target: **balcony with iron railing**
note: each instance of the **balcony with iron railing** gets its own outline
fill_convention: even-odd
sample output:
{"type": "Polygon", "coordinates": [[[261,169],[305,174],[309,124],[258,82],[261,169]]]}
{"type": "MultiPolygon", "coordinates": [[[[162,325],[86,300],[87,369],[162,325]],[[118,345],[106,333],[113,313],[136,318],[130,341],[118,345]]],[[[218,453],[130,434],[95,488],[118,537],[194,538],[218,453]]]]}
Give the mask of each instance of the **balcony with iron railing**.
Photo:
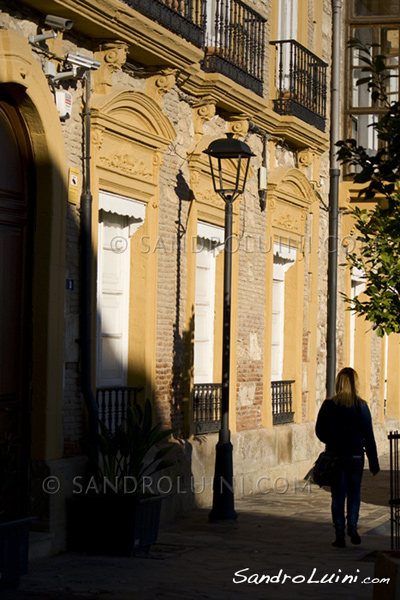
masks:
{"type": "Polygon", "coordinates": [[[124,423],[128,405],[135,405],[137,402],[137,395],[145,388],[142,386],[127,386],[123,387],[110,387],[98,388],[96,391],[96,396],[98,411],[98,417],[104,424],[111,433],[114,433],[117,426],[124,423]]]}
{"type": "Polygon", "coordinates": [[[292,390],[292,385],[295,380],[284,380],[280,381],[275,381],[271,382],[273,424],[276,425],[286,423],[293,422],[294,414],[292,402],[293,397],[292,390]]]}
{"type": "Polygon", "coordinates": [[[227,76],[241,85],[253,91],[259,95],[263,94],[263,72],[264,62],[265,24],[266,20],[258,13],[240,0],[215,0],[215,15],[209,17],[206,25],[204,46],[205,54],[203,65],[203,70],[207,72],[218,72],[227,76]]]}
{"type": "Polygon", "coordinates": [[[225,75],[245,87],[262,96],[263,89],[264,46],[265,42],[264,24],[266,20],[240,0],[121,0],[126,4],[197,46],[204,49],[204,59],[201,67],[205,72],[217,72],[225,75]]]}
{"type": "Polygon", "coordinates": [[[327,64],[295,40],[285,40],[281,41],[271,42],[277,48],[277,75],[276,79],[277,91],[277,97],[274,101],[274,110],[281,115],[293,115],[312,125],[321,131],[325,131],[327,87],[327,64]]]}
{"type": "Polygon", "coordinates": [[[218,432],[221,428],[221,408],[222,384],[206,383],[204,384],[194,384],[193,389],[193,403],[195,428],[196,434],[200,434],[218,432]]]}
{"type": "Polygon", "coordinates": [[[203,47],[204,40],[206,0],[121,0],[126,4],[130,6],[156,22],[177,34],[200,48],[203,47]]]}
{"type": "MultiPolygon", "coordinates": [[[[218,432],[221,427],[221,408],[222,384],[209,383],[207,384],[194,384],[193,389],[193,403],[195,430],[196,434],[218,432]]],[[[294,417],[292,384],[294,384],[294,380],[271,381],[272,408],[273,424],[276,425],[293,422],[294,417]]]]}

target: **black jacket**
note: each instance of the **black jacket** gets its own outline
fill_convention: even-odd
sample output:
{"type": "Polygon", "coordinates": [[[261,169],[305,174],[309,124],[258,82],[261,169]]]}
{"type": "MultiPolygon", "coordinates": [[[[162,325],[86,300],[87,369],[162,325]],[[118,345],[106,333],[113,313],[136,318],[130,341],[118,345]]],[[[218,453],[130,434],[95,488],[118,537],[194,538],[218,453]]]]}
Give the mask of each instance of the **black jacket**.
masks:
{"type": "Polygon", "coordinates": [[[355,405],[348,407],[336,404],[332,399],[328,399],[323,402],[319,412],[316,424],[316,435],[322,442],[326,444],[326,449],[334,452],[341,457],[346,457],[358,455],[362,455],[365,448],[369,463],[369,467],[371,471],[379,471],[379,464],[370,411],[366,401],[361,401],[358,406],[355,405]]]}

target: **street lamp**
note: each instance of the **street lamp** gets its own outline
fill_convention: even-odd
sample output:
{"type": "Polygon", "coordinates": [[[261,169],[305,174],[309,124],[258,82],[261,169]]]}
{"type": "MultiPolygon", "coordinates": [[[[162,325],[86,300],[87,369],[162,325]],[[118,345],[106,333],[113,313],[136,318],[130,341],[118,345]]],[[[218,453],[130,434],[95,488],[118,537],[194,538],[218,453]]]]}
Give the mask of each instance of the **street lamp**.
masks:
{"type": "Polygon", "coordinates": [[[230,438],[229,419],[230,361],[231,311],[232,236],[232,225],[233,203],[239,195],[243,193],[249,168],[250,157],[254,156],[247,144],[234,138],[232,133],[228,133],[226,138],[214,140],[204,152],[209,158],[214,190],[221,196],[225,203],[224,290],[223,315],[223,350],[222,373],[221,426],[218,442],[216,448],[215,470],[213,490],[213,506],[209,516],[210,520],[234,520],[238,517],[234,507],[232,446],[230,438]],[[234,167],[233,173],[234,177],[230,177],[230,183],[226,183],[228,173],[232,171],[232,162],[234,167]],[[223,177],[225,173],[225,183],[223,177]]]}

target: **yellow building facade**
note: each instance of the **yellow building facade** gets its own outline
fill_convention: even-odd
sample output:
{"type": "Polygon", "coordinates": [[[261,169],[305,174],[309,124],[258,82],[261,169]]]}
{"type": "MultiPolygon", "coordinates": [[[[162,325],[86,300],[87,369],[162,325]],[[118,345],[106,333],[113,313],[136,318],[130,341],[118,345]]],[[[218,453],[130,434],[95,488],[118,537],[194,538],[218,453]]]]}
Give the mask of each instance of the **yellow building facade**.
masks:
{"type": "MultiPolygon", "coordinates": [[[[354,366],[359,374],[362,387],[362,395],[370,405],[373,417],[390,428],[396,428],[399,416],[398,385],[399,338],[395,333],[380,340],[372,330],[372,324],[361,317],[357,317],[343,305],[339,309],[338,317],[343,334],[343,363],[354,366]]],[[[345,49],[350,38],[357,38],[365,44],[377,44],[377,50],[388,56],[393,78],[388,84],[387,92],[391,101],[397,100],[395,80],[398,71],[399,37],[400,22],[394,3],[390,2],[384,6],[379,2],[375,7],[366,2],[351,2],[344,3],[342,14],[342,45],[345,49]]],[[[370,125],[383,114],[384,108],[371,101],[369,92],[364,85],[357,86],[356,82],[360,77],[361,73],[355,51],[347,49],[342,58],[342,113],[341,134],[343,139],[352,137],[370,153],[378,149],[376,135],[370,125]]],[[[346,252],[352,252],[357,246],[357,234],[349,211],[358,206],[369,210],[373,209],[374,203],[360,200],[359,196],[360,186],[353,183],[351,170],[347,166],[343,171],[340,193],[339,209],[342,216],[341,237],[341,262],[346,262],[346,252]]],[[[347,296],[352,297],[364,294],[363,274],[341,268],[342,285],[347,296]]]]}
{"type": "MultiPolygon", "coordinates": [[[[329,168],[329,68],[331,53],[331,2],[313,0],[215,3],[193,0],[177,3],[162,0],[48,1],[24,0],[17,11],[11,5],[0,16],[0,117],[10,156],[29,155],[24,172],[33,174],[23,189],[31,210],[28,241],[20,246],[24,269],[27,327],[15,352],[20,356],[12,373],[26,382],[26,387],[0,390],[3,405],[17,417],[0,419],[2,435],[14,427],[20,460],[32,467],[21,483],[21,496],[31,489],[31,513],[39,515],[38,528],[53,535],[51,552],[66,547],[65,499],[73,494],[73,479],[85,469],[80,443],[96,410],[111,428],[128,400],[151,398],[156,420],[176,430],[177,462],[170,475],[174,484],[167,511],[210,505],[215,452],[220,422],[224,232],[224,203],[214,190],[205,148],[228,132],[248,143],[254,155],[244,195],[234,202],[233,225],[230,413],[236,494],[258,493],[261,478],[272,486],[279,476],[294,485],[306,474],[319,449],[314,433],[315,416],[325,396],[327,263],[329,168]],[[82,281],[83,192],[90,192],[90,281],[82,281]],[[52,29],[45,22],[48,13],[74,22],[44,39],[37,38],[52,29]],[[82,355],[91,356],[88,376],[91,392],[82,392],[82,355]],[[51,494],[43,486],[50,476],[59,482],[59,493],[51,494]],[[89,339],[82,336],[82,313],[88,311],[89,339]],[[267,191],[260,189],[259,169],[267,171],[267,191]],[[90,63],[72,68],[82,54],[90,63]],[[89,306],[82,306],[82,297],[90,298],[89,306]],[[193,493],[193,484],[201,486],[201,493],[193,493]]],[[[376,392],[370,394],[368,382],[362,390],[383,430],[384,373],[388,373],[386,416],[399,418],[396,399],[398,342],[389,339],[388,365],[373,371],[376,343],[358,320],[352,350],[363,382],[377,378],[376,392]]],[[[339,366],[350,361],[350,315],[340,306],[338,334],[340,338],[339,366]]],[[[3,223],[8,224],[9,201],[18,191],[2,188],[3,223]]],[[[351,223],[344,216],[342,236],[351,236],[351,223]]],[[[349,274],[342,275],[342,289],[349,290],[349,274]]],[[[233,166],[223,174],[227,182],[234,177],[233,166]]],[[[343,187],[342,206],[349,202],[343,187]]]]}

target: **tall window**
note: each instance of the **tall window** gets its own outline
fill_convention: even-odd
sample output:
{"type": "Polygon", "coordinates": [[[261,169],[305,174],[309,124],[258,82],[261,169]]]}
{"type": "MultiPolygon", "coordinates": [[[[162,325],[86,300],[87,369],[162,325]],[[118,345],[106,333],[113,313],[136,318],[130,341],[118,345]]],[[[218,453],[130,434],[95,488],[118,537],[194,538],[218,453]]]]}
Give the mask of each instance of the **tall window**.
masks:
{"type": "Polygon", "coordinates": [[[294,248],[281,244],[274,243],[274,250],[273,275],[272,319],[271,361],[271,381],[282,381],[283,371],[284,351],[285,293],[285,275],[287,271],[296,261],[296,251],[294,248]]]}
{"type": "Polygon", "coordinates": [[[216,38],[216,28],[217,6],[217,0],[208,0],[206,4],[206,37],[207,45],[211,46],[211,47],[215,46],[216,38]]]}
{"type": "Polygon", "coordinates": [[[298,11],[297,0],[279,0],[279,11],[278,34],[278,40],[284,40],[297,39],[297,27],[298,11]]]}
{"type": "Polygon", "coordinates": [[[222,248],[224,236],[222,229],[199,221],[197,235],[195,313],[194,360],[194,383],[213,383],[214,331],[215,309],[215,288],[216,256],[222,248]]]}
{"type": "MultiPolygon", "coordinates": [[[[359,296],[365,289],[365,275],[363,271],[359,269],[353,268],[351,278],[351,298],[353,299],[359,296]]],[[[355,311],[351,311],[350,314],[350,366],[354,368],[355,360],[355,335],[356,331],[357,315],[355,311]]]]}
{"type": "MultiPolygon", "coordinates": [[[[280,41],[297,39],[297,29],[298,11],[297,0],[279,0],[278,33],[278,40],[280,41]]],[[[291,85],[291,58],[292,46],[289,44],[284,44],[279,46],[278,64],[281,65],[282,73],[281,90],[290,91],[291,85]]],[[[280,75],[278,72],[277,74],[278,78],[280,75]]]]}
{"type": "Polygon", "coordinates": [[[379,15],[384,16],[395,16],[400,14],[400,0],[354,0],[354,16],[375,16],[379,15]]]}
{"type": "Polygon", "coordinates": [[[142,203],[101,191],[99,202],[98,258],[97,279],[97,387],[119,387],[127,385],[128,348],[129,338],[129,301],[130,279],[130,238],[143,221],[145,208],[142,203]]]}
{"type": "MultiPolygon", "coordinates": [[[[399,85],[398,81],[399,69],[399,57],[400,5],[399,0],[353,0],[349,5],[349,19],[348,38],[357,38],[363,43],[368,45],[375,44],[379,45],[372,51],[382,53],[387,57],[388,74],[392,75],[387,84],[387,92],[390,101],[397,101],[399,97],[399,85]]],[[[378,148],[376,133],[371,125],[376,122],[385,109],[378,101],[372,101],[370,92],[365,84],[357,86],[357,81],[366,75],[360,70],[364,64],[357,49],[351,49],[349,60],[350,77],[348,78],[351,87],[348,91],[346,115],[347,130],[344,136],[354,138],[373,155],[378,148]]]]}

